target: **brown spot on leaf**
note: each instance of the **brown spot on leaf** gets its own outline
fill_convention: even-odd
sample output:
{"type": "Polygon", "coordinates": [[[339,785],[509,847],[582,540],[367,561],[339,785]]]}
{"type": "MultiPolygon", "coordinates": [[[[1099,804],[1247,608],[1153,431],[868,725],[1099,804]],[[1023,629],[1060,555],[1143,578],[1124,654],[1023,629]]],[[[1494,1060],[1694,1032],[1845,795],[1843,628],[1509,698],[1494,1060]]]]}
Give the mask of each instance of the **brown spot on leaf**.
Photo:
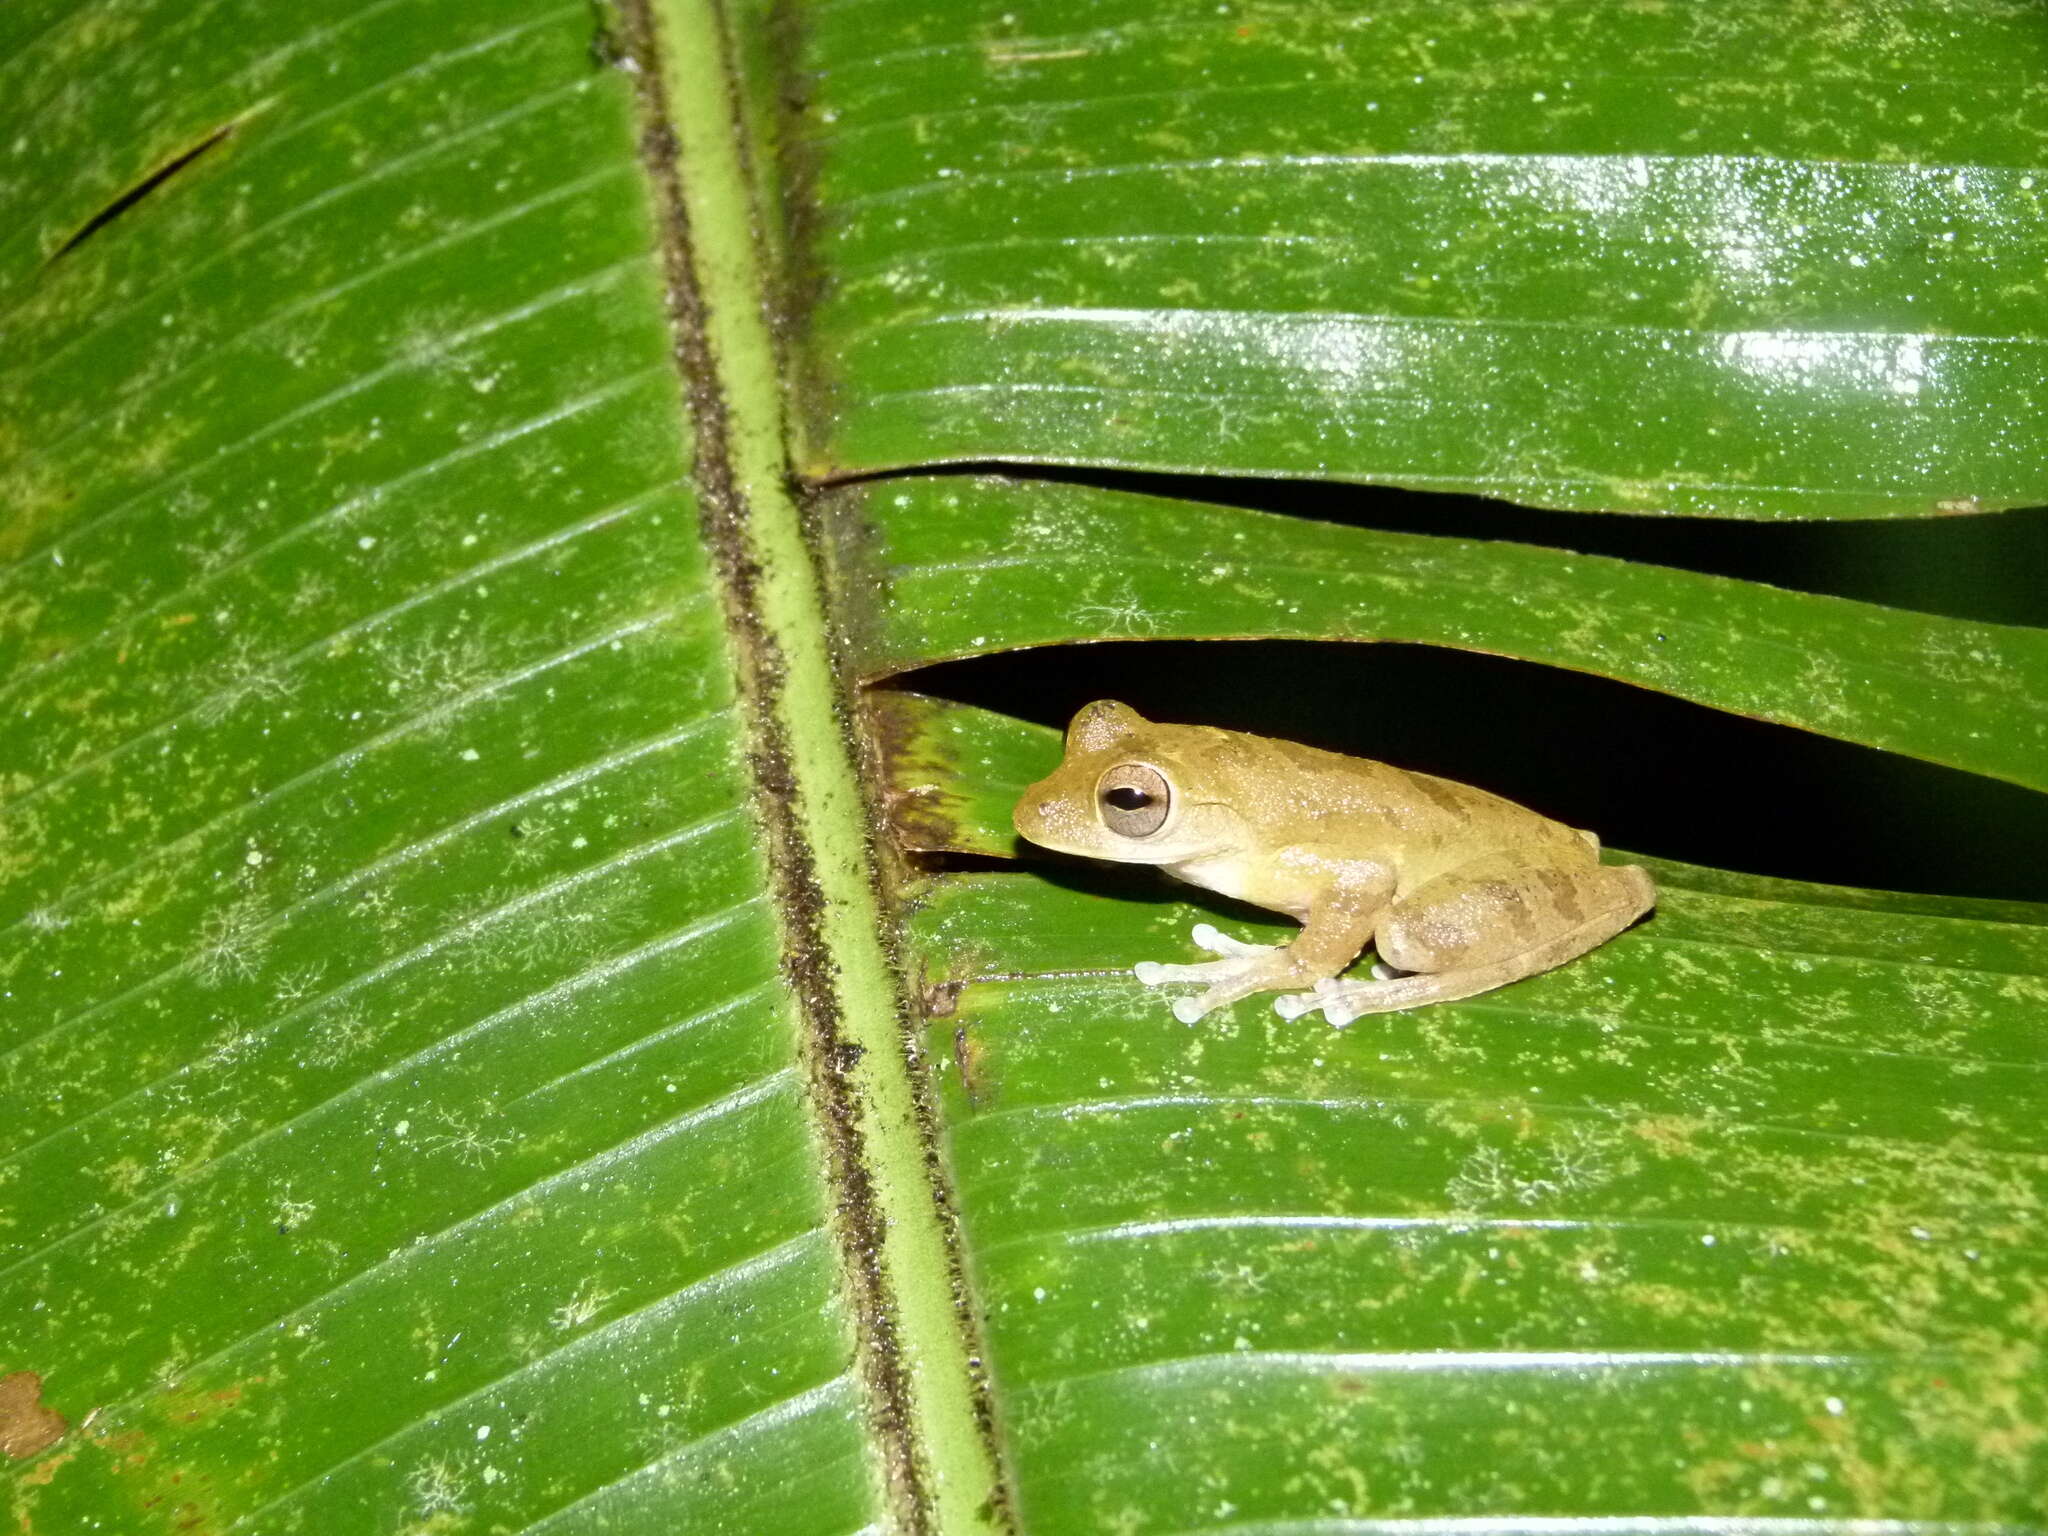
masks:
{"type": "Polygon", "coordinates": [[[884,813],[899,846],[907,852],[945,852],[960,849],[963,840],[954,799],[942,788],[958,771],[932,728],[933,703],[914,695],[881,690],[868,693],[864,699],[870,736],[877,754],[884,813]]]}
{"type": "Polygon", "coordinates": [[[0,1379],[0,1451],[17,1460],[37,1455],[62,1437],[68,1426],[63,1417],[41,1403],[41,1377],[33,1371],[19,1371],[0,1379]]]}
{"type": "Polygon", "coordinates": [[[982,1062],[985,1053],[980,1043],[965,1027],[955,1030],[953,1041],[955,1063],[962,1089],[970,1110],[978,1111],[983,1107],[984,1097],[982,1062]]]}

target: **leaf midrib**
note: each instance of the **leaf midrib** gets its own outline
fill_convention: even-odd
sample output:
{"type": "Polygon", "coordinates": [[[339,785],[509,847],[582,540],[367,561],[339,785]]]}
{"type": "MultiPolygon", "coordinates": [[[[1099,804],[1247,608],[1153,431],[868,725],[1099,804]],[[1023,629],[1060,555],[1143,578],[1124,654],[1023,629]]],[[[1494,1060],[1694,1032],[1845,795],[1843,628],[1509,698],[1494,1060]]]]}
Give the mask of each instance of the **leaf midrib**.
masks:
{"type": "Polygon", "coordinates": [[[764,317],[766,286],[753,232],[760,224],[738,132],[744,123],[720,0],[617,0],[620,28],[638,62],[643,151],[662,235],[677,364],[692,398],[704,533],[725,604],[782,939],[782,968],[796,1006],[807,1098],[832,1195],[843,1290],[853,1315],[870,1436],[896,1520],[913,1536],[963,1536],[1012,1528],[980,1358],[926,1107],[912,1078],[904,990],[885,952],[867,799],[854,762],[819,572],[792,494],[777,348],[764,317]]]}

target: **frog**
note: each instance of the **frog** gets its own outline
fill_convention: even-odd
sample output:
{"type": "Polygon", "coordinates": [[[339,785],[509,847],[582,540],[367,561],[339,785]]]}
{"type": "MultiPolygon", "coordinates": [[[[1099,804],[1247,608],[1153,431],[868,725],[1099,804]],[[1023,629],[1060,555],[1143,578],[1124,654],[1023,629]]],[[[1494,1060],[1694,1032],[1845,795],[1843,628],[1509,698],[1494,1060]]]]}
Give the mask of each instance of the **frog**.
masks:
{"type": "Polygon", "coordinates": [[[1247,996],[1276,990],[1275,1011],[1288,1020],[1318,1012],[1339,1029],[1360,1017],[1467,999],[1563,965],[1613,938],[1653,911],[1658,895],[1650,873],[1638,865],[1602,863],[1599,839],[1489,791],[1440,777],[1289,741],[1216,727],[1152,722],[1119,701],[1103,699],[1080,708],[1066,729],[1063,758],[1051,774],[1023,790],[1012,819],[1021,838],[1056,852],[1118,863],[1151,865],[1180,881],[1295,919],[1302,929],[1287,945],[1252,944],[1198,922],[1191,941],[1219,959],[1189,964],[1141,962],[1134,975],[1146,987],[1194,983],[1204,990],[1174,1000],[1172,1014],[1186,1025],[1247,996]],[[1371,946],[1377,956],[1369,978],[1342,975],[1371,946]]]}

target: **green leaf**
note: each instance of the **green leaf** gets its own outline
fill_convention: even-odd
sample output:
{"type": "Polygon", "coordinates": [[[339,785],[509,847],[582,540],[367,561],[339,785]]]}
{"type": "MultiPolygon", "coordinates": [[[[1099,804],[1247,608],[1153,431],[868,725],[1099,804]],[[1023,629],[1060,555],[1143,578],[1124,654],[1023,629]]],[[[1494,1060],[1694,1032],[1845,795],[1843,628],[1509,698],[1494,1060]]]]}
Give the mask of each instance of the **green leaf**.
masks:
{"type": "Polygon", "coordinates": [[[1040,462],[1361,480],[1487,494],[1543,506],[1784,517],[1909,515],[2048,502],[2042,267],[2048,228],[2048,35],[2024,0],[1884,4],[1402,3],[1367,7],[1266,1],[1185,9],[1136,0],[1058,0],[1018,10],[871,0],[817,7],[801,58],[818,80],[807,150],[817,191],[818,266],[830,280],[815,325],[820,376],[807,468],[836,475],[946,460],[1040,462]]]}
{"type": "Polygon", "coordinates": [[[818,475],[997,458],[1487,488],[1534,503],[1760,516],[1884,516],[2042,500],[2040,28],[2020,0],[1350,7],[1054,0],[1023,13],[881,0],[320,0],[17,1],[0,21],[0,1494],[22,1533],[303,1533],[1383,1532],[1401,1522],[1517,1536],[1884,1536],[2045,1532],[2041,1098],[2048,908],[1801,884],[1657,861],[1657,917],[1576,963],[1494,994],[1338,1031],[1243,1004],[1190,1031],[1127,968],[1182,953],[1193,918],[1284,936],[1273,914],[1196,907],[1185,887],[1014,855],[1009,805],[1058,755],[1046,727],[870,685],[938,659],[1092,640],[1267,635],[1492,649],[2039,788],[2048,710],[2043,635],[1540,548],[1403,536],[1060,484],[919,475],[828,493],[818,475]]]}
{"type": "MultiPolygon", "coordinates": [[[[1135,960],[1183,957],[1193,920],[1275,943],[1286,924],[1131,874],[943,874],[914,888],[911,939],[933,1013],[926,1049],[945,1060],[949,1148],[985,1301],[1023,1507],[1048,1529],[1106,1529],[1142,1510],[1149,1529],[1309,1530],[1327,1507],[1444,1517],[1629,1516],[1707,1509],[1761,1519],[1882,1511],[1915,1521],[2037,1518],[2043,1464],[2030,1428],[2047,1412],[2027,1310],[2039,1287],[2041,1008],[2048,999],[2048,907],[1890,898],[1660,864],[1656,918],[1565,968],[1489,995],[1329,1031],[1244,1002],[1189,1029],[1129,975],[1135,960]]],[[[1052,731],[902,694],[883,698],[897,824],[954,852],[1009,853],[1008,805],[1059,758],[1052,731]]]]}
{"type": "Polygon", "coordinates": [[[0,1374],[30,1371],[71,1431],[9,1489],[23,1531],[601,1529],[851,1530],[876,1518],[876,1476],[842,1268],[748,770],[746,716],[700,516],[627,75],[594,67],[582,8],[500,4],[320,17],[274,6],[162,8],[123,27],[63,16],[9,61],[75,73],[12,185],[38,188],[40,225],[14,223],[0,415],[19,425],[8,452],[0,803],[0,1374]],[[51,242],[230,102],[231,136],[64,255],[51,242]]]}
{"type": "Polygon", "coordinates": [[[2048,789],[2048,630],[1971,623],[1631,562],[1522,545],[1385,533],[1076,486],[946,479],[889,484],[865,494],[859,513],[875,531],[865,562],[892,597],[856,657],[865,676],[885,675],[928,662],[1019,647],[1102,638],[1291,638],[1425,642],[1530,659],[1609,676],[1733,711],[2048,789]]]}

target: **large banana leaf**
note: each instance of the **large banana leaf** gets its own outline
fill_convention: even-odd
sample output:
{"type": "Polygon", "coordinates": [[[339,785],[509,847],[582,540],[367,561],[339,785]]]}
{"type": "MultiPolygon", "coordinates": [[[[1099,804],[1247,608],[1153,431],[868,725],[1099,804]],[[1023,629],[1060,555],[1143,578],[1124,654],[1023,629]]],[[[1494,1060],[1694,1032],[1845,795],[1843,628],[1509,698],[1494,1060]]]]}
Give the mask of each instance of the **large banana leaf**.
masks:
{"type": "Polygon", "coordinates": [[[1398,641],[1500,653],[2039,790],[2048,752],[2048,646],[2041,634],[1558,550],[1375,532],[1047,480],[916,475],[817,494],[825,476],[987,459],[1480,488],[1538,505],[1776,518],[1962,512],[2048,501],[2040,271],[2048,29],[2032,4],[1283,4],[543,3],[20,0],[0,12],[0,1477],[21,1532],[1052,1531],[2009,1532],[2048,1530],[2043,1094],[2048,908],[1843,889],[1658,861],[1659,915],[1588,958],[1499,994],[1334,1031],[1245,1004],[1188,1030],[1128,976],[1205,914],[1247,934],[1276,926],[1120,875],[1014,862],[1007,806],[1058,754],[1048,724],[893,690],[922,666],[1079,641],[1398,641]]]}
{"type": "Polygon", "coordinates": [[[2048,29],[2030,0],[1785,0],[1767,7],[1729,0],[1397,0],[1373,5],[1270,0],[1170,7],[1151,0],[1054,0],[1009,7],[842,0],[806,12],[818,88],[815,174],[827,295],[816,320],[825,404],[807,467],[861,471],[940,459],[1078,462],[1368,480],[1495,494],[1542,505],[1754,516],[1892,515],[2048,501],[2041,269],[2048,246],[2048,29]]]}

